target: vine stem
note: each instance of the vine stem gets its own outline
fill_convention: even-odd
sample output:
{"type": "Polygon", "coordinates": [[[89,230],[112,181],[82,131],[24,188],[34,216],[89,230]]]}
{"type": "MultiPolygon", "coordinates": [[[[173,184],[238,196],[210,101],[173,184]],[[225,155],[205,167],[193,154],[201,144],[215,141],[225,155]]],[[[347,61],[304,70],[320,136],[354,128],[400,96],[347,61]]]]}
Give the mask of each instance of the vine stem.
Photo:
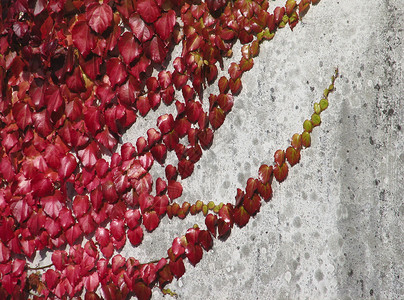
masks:
{"type": "Polygon", "coordinates": [[[49,268],[53,266],[53,264],[50,264],[48,265],[36,267],[28,267],[29,270],[39,270],[49,268]]]}

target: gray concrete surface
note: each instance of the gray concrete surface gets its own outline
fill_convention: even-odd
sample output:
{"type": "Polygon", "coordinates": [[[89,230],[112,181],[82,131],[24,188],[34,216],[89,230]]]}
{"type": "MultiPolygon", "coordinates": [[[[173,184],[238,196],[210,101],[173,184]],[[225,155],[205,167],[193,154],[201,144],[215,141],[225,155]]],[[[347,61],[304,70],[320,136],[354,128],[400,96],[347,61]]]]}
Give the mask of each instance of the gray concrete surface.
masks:
{"type": "MultiPolygon", "coordinates": [[[[311,147],[303,152],[301,163],[290,170],[288,179],[280,185],[275,186],[273,200],[261,208],[261,212],[243,229],[235,228],[226,242],[215,241],[214,247],[195,268],[187,264],[185,276],[167,286],[177,293],[179,299],[399,299],[404,297],[404,207],[403,203],[404,163],[403,43],[404,12],[402,0],[323,0],[316,6],[312,7],[303,21],[291,32],[288,28],[279,31],[272,42],[264,44],[252,70],[243,77],[243,92],[237,97],[233,110],[216,134],[213,147],[203,155],[191,177],[183,181],[184,194],[180,201],[213,200],[218,203],[233,201],[237,187],[244,187],[247,179],[256,176],[260,164],[273,162],[273,154],[277,149],[286,148],[292,135],[301,131],[302,122],[311,115],[313,102],[318,101],[337,65],[342,76],[336,81],[336,91],[330,98],[330,107],[322,115],[323,123],[313,134],[311,147]]],[[[146,235],[143,244],[138,248],[125,250],[129,255],[146,260],[164,256],[174,237],[184,234],[186,229],[196,223],[203,227],[203,217],[189,217],[184,221],[164,219],[162,224],[155,232],[146,235]]],[[[142,127],[135,127],[123,139],[135,141],[142,127]]],[[[156,115],[151,114],[141,122],[154,124],[156,115]]],[[[171,299],[154,290],[153,299],[171,299]]],[[[280,1],[270,1],[271,5],[280,1]]]]}

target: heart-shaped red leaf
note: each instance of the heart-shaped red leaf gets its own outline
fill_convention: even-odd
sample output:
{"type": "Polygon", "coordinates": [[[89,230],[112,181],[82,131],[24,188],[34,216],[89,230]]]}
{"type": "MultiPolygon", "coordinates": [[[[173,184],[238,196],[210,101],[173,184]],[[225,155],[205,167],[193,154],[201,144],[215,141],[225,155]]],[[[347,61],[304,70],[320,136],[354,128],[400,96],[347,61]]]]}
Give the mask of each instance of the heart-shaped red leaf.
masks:
{"type": "Polygon", "coordinates": [[[160,221],[160,220],[156,212],[154,211],[150,211],[152,212],[147,212],[143,213],[143,223],[148,232],[152,232],[158,225],[160,221]]]}
{"type": "Polygon", "coordinates": [[[146,53],[147,57],[151,59],[154,63],[161,64],[165,59],[168,51],[165,44],[164,43],[158,36],[154,36],[150,42],[146,45],[146,53]]]}
{"type": "Polygon", "coordinates": [[[139,14],[135,13],[134,15],[133,13],[129,19],[129,26],[130,26],[133,33],[139,41],[143,43],[151,39],[154,34],[154,32],[151,26],[147,25],[140,16],[139,14]]]}
{"type": "Polygon", "coordinates": [[[162,40],[166,40],[171,34],[173,32],[174,26],[176,22],[176,15],[174,11],[170,10],[166,13],[162,14],[162,16],[154,23],[154,27],[156,32],[160,37],[162,40]]]}
{"type": "Polygon", "coordinates": [[[136,246],[140,245],[143,239],[143,230],[140,226],[133,229],[129,229],[127,233],[128,235],[129,241],[130,241],[132,245],[136,246]]]}
{"type": "Polygon", "coordinates": [[[272,196],[272,188],[270,183],[269,182],[265,183],[259,182],[258,185],[258,191],[262,198],[266,201],[270,200],[272,196]]]}
{"type": "Polygon", "coordinates": [[[16,121],[17,125],[21,130],[25,130],[26,127],[32,124],[32,114],[28,104],[20,102],[17,102],[13,107],[13,116],[16,121]]]}
{"type": "Polygon", "coordinates": [[[173,200],[181,196],[182,194],[183,189],[181,184],[178,182],[173,180],[169,180],[168,185],[168,195],[171,200],[173,200]]]}
{"type": "Polygon", "coordinates": [[[77,22],[76,22],[71,30],[73,43],[75,47],[79,50],[81,54],[85,57],[95,48],[97,41],[96,37],[91,31],[90,27],[88,26],[86,21],[79,21],[77,22]]]}
{"type": "Polygon", "coordinates": [[[87,17],[88,23],[93,30],[98,33],[101,34],[110,26],[112,22],[113,14],[111,7],[106,3],[101,4],[97,3],[91,3],[87,8],[87,17]]]}
{"type": "Polygon", "coordinates": [[[268,166],[264,164],[265,165],[261,165],[261,166],[259,169],[258,175],[258,179],[264,184],[270,182],[271,176],[273,171],[273,167],[272,166],[268,166]]]}
{"type": "Polygon", "coordinates": [[[122,240],[123,236],[124,238],[125,232],[124,221],[121,219],[115,219],[111,221],[110,226],[110,231],[112,236],[118,241],[122,240]]]}
{"type": "Polygon", "coordinates": [[[133,230],[135,228],[140,225],[141,221],[140,222],[141,215],[139,210],[138,209],[134,210],[130,209],[125,212],[125,217],[126,223],[129,229],[133,230]]]}
{"type": "Polygon", "coordinates": [[[209,116],[209,120],[211,125],[214,130],[218,129],[223,123],[225,119],[225,115],[223,110],[222,109],[218,107],[215,107],[210,111],[209,116]]]}
{"type": "Polygon", "coordinates": [[[292,147],[288,147],[286,151],[286,157],[290,165],[293,166],[299,162],[300,160],[300,150],[296,150],[296,149],[292,147]]]}
{"type": "Polygon", "coordinates": [[[112,85],[113,86],[117,85],[121,85],[126,79],[127,77],[127,73],[124,65],[119,58],[113,57],[114,58],[110,58],[107,62],[106,68],[106,72],[112,85]]]}
{"type": "Polygon", "coordinates": [[[194,163],[191,162],[191,161],[184,159],[178,163],[178,171],[182,179],[184,179],[188,177],[193,173],[194,167],[194,163]]]}
{"type": "Polygon", "coordinates": [[[175,261],[170,260],[169,266],[170,268],[170,270],[174,276],[178,279],[185,273],[185,267],[182,258],[179,258],[175,261]]]}
{"type": "Polygon", "coordinates": [[[148,23],[152,23],[156,21],[159,16],[160,18],[161,12],[161,11],[157,4],[154,0],[139,0],[141,1],[137,1],[137,12],[141,15],[142,19],[146,21],[148,23]]]}
{"type": "Polygon", "coordinates": [[[248,222],[250,218],[250,214],[247,212],[243,206],[240,206],[235,208],[233,216],[234,218],[234,222],[241,228],[245,226],[248,222]]]}
{"type": "Polygon", "coordinates": [[[186,255],[191,264],[194,266],[202,259],[203,253],[201,246],[197,244],[193,244],[191,243],[189,244],[188,244],[185,250],[186,255]]]}
{"type": "Polygon", "coordinates": [[[154,199],[153,208],[159,216],[164,214],[166,212],[169,201],[167,196],[165,195],[161,196],[155,196],[154,199]]]}
{"type": "Polygon", "coordinates": [[[245,198],[243,204],[243,205],[245,209],[250,215],[254,215],[255,214],[259,211],[261,204],[260,202],[261,200],[259,196],[260,195],[255,194],[250,198],[245,198]]]}
{"type": "Polygon", "coordinates": [[[131,62],[137,58],[142,54],[143,50],[141,46],[136,40],[132,33],[128,32],[125,32],[120,38],[118,42],[118,46],[121,54],[126,64],[130,64],[131,62]]]}
{"type": "Polygon", "coordinates": [[[285,163],[284,163],[281,165],[276,164],[273,171],[275,177],[278,182],[281,182],[286,179],[286,178],[288,174],[288,165],[285,163]]]}

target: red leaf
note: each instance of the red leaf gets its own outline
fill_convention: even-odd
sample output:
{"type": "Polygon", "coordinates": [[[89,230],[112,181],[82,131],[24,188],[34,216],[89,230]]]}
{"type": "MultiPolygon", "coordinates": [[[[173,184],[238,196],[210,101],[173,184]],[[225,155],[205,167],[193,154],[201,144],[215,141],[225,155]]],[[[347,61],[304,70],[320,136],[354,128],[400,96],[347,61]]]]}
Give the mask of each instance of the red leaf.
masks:
{"type": "Polygon", "coordinates": [[[209,251],[213,246],[213,241],[212,236],[210,232],[206,230],[201,230],[198,237],[198,240],[200,244],[205,250],[205,251],[209,251]]]}
{"type": "Polygon", "coordinates": [[[141,15],[142,19],[149,23],[152,23],[156,21],[158,17],[160,17],[161,13],[160,8],[159,8],[154,0],[141,0],[137,2],[137,12],[141,15]]]}
{"type": "Polygon", "coordinates": [[[96,163],[99,158],[99,146],[93,141],[84,149],[78,151],[78,155],[84,167],[88,168],[92,168],[96,163]]]}
{"type": "Polygon", "coordinates": [[[64,179],[70,177],[71,174],[73,173],[77,166],[76,160],[74,156],[70,153],[69,153],[61,159],[60,163],[61,165],[58,171],[58,173],[61,179],[64,179]]]}
{"type": "Polygon", "coordinates": [[[97,134],[95,138],[99,143],[109,150],[112,151],[118,143],[116,139],[111,133],[108,128],[107,126],[105,129],[97,134]]]}
{"type": "Polygon", "coordinates": [[[276,164],[281,165],[285,162],[285,152],[282,150],[277,150],[274,155],[274,160],[276,164]]]}
{"type": "Polygon", "coordinates": [[[124,222],[122,219],[118,220],[119,219],[115,219],[111,221],[110,226],[110,231],[112,236],[118,241],[122,240],[125,234],[124,222]]]}
{"type": "Polygon", "coordinates": [[[86,235],[94,232],[96,228],[97,225],[92,218],[90,214],[87,214],[78,219],[78,220],[80,227],[86,235]]]}
{"type": "Polygon", "coordinates": [[[168,12],[163,14],[154,24],[155,32],[159,35],[162,40],[166,40],[171,34],[173,32],[174,26],[176,22],[176,15],[174,11],[173,10],[169,10],[168,12]]]}
{"type": "Polygon", "coordinates": [[[178,172],[177,174],[177,169],[172,165],[167,165],[165,169],[165,174],[168,181],[173,180],[175,180],[177,178],[178,172]]]}
{"type": "Polygon", "coordinates": [[[183,245],[181,243],[181,239],[178,237],[176,237],[173,241],[172,245],[172,249],[173,253],[175,256],[177,258],[183,254],[184,252],[185,254],[185,249],[183,245]]]}
{"type": "Polygon", "coordinates": [[[241,228],[245,226],[248,222],[250,218],[250,216],[243,206],[240,206],[235,208],[233,218],[234,216],[234,222],[241,228]]]}
{"type": "Polygon", "coordinates": [[[170,270],[174,276],[178,279],[185,273],[185,267],[182,258],[179,258],[175,261],[170,260],[169,264],[170,270]]]}
{"type": "Polygon", "coordinates": [[[265,201],[269,200],[272,196],[272,188],[270,183],[269,182],[265,183],[259,182],[258,185],[258,191],[261,196],[265,201]]]}
{"type": "Polygon", "coordinates": [[[256,179],[250,178],[247,180],[246,191],[246,197],[251,198],[254,193],[256,190],[258,186],[257,183],[259,182],[256,179]]]}
{"type": "Polygon", "coordinates": [[[151,152],[154,158],[161,164],[163,164],[166,158],[167,151],[167,147],[163,144],[156,144],[151,150],[151,152]]]}
{"type": "Polygon", "coordinates": [[[153,208],[159,216],[164,214],[166,211],[169,201],[167,196],[165,195],[161,196],[155,196],[154,199],[153,208]]]}
{"type": "Polygon", "coordinates": [[[100,109],[96,107],[92,106],[87,109],[87,110],[84,114],[84,118],[87,129],[94,135],[95,135],[97,131],[101,128],[100,119],[100,109]]]}
{"type": "Polygon", "coordinates": [[[47,111],[51,114],[52,112],[56,112],[61,106],[63,104],[63,100],[59,87],[53,86],[49,86],[51,87],[48,87],[45,93],[45,102],[47,109],[47,111]]]}
{"type": "Polygon", "coordinates": [[[92,274],[88,276],[83,279],[86,290],[92,292],[96,290],[99,284],[99,277],[97,272],[93,272],[92,274]]]}
{"type": "Polygon", "coordinates": [[[143,213],[147,211],[152,206],[154,202],[154,198],[153,196],[146,193],[144,193],[139,196],[139,203],[141,210],[143,213]]]}
{"type": "Polygon", "coordinates": [[[210,111],[209,116],[209,120],[211,125],[214,130],[218,129],[223,123],[225,119],[225,115],[222,109],[217,107],[215,107],[210,111]]]}
{"type": "Polygon", "coordinates": [[[16,121],[17,125],[21,130],[25,130],[26,127],[32,124],[32,117],[31,111],[27,103],[17,102],[13,107],[13,116],[16,121]]]}
{"type": "Polygon", "coordinates": [[[113,13],[111,7],[105,3],[102,4],[94,3],[87,7],[87,13],[86,17],[91,28],[96,32],[100,34],[102,34],[111,24],[113,16],[113,13]]]}
{"type": "Polygon", "coordinates": [[[261,165],[261,166],[259,169],[258,175],[258,179],[263,183],[265,184],[269,182],[270,182],[271,176],[273,171],[273,167],[271,166],[268,167],[268,166],[264,164],[265,165],[261,165]]]}
{"type": "Polygon", "coordinates": [[[112,85],[113,86],[117,85],[121,85],[126,79],[127,77],[127,73],[124,65],[119,58],[113,57],[114,58],[110,58],[107,62],[106,72],[112,85]]]}
{"type": "Polygon", "coordinates": [[[129,64],[135,59],[139,57],[142,52],[142,48],[139,44],[134,37],[132,33],[128,32],[125,32],[120,38],[118,42],[118,46],[121,54],[125,63],[125,64],[129,64]]]}
{"type": "Polygon", "coordinates": [[[138,98],[136,102],[136,107],[139,111],[142,116],[146,116],[146,114],[150,111],[151,107],[149,100],[147,97],[148,96],[143,95],[138,98]]]}
{"type": "Polygon", "coordinates": [[[63,250],[55,250],[52,255],[51,259],[53,264],[57,270],[62,271],[65,267],[66,263],[67,265],[68,259],[67,252],[63,250]]]}
{"type": "Polygon", "coordinates": [[[152,40],[148,43],[148,45],[146,49],[146,53],[147,57],[151,59],[153,61],[158,64],[160,64],[165,60],[167,53],[167,49],[165,45],[162,40],[158,36],[154,36],[152,40]]]}
{"type": "Polygon", "coordinates": [[[245,198],[243,204],[243,205],[246,211],[251,215],[253,215],[259,211],[261,205],[260,200],[261,200],[259,196],[256,194],[255,194],[250,198],[245,198]]]}
{"type": "Polygon", "coordinates": [[[79,218],[82,216],[89,210],[90,206],[89,199],[87,195],[83,196],[82,195],[78,195],[76,196],[75,197],[72,206],[74,212],[77,218],[79,218]]]}
{"type": "Polygon", "coordinates": [[[141,227],[140,226],[133,229],[129,229],[127,233],[129,240],[132,244],[132,245],[136,246],[140,245],[143,239],[143,231],[141,227]]]}
{"type": "Polygon", "coordinates": [[[160,130],[162,134],[165,134],[172,130],[174,126],[174,119],[172,115],[170,114],[166,114],[159,117],[158,117],[157,121],[157,125],[160,130]]]}
{"type": "Polygon", "coordinates": [[[134,288],[133,290],[136,296],[139,300],[148,300],[151,298],[152,292],[150,288],[142,282],[141,281],[136,283],[135,282],[134,288]]]}
{"type": "Polygon", "coordinates": [[[73,93],[78,93],[86,91],[86,88],[85,83],[83,78],[82,73],[79,67],[76,67],[71,75],[68,75],[66,79],[66,83],[70,91],[75,92],[73,93]]]}
{"type": "Polygon", "coordinates": [[[205,219],[205,223],[210,233],[215,237],[216,237],[217,218],[217,216],[212,214],[208,214],[205,219]]]}
{"type": "Polygon", "coordinates": [[[213,139],[214,135],[213,132],[209,127],[198,133],[198,137],[202,148],[206,150],[207,149],[210,147],[213,141],[213,139]]]}
{"type": "Polygon", "coordinates": [[[231,231],[231,227],[229,223],[226,222],[221,218],[217,220],[218,233],[218,237],[222,239],[224,239],[229,235],[231,231]]]}
{"type": "Polygon", "coordinates": [[[188,177],[192,174],[194,169],[194,165],[191,161],[184,159],[178,163],[178,171],[181,176],[182,179],[184,179],[188,177]]]}
{"type": "Polygon", "coordinates": [[[193,244],[191,243],[189,244],[188,244],[185,250],[186,255],[191,264],[194,266],[202,259],[203,252],[201,246],[197,244],[193,244]]]}
{"type": "Polygon", "coordinates": [[[44,178],[44,175],[40,173],[36,173],[38,174],[32,179],[31,184],[34,198],[35,197],[41,197],[48,196],[51,192],[53,189],[52,181],[48,178],[44,178]]]}
{"type": "Polygon", "coordinates": [[[9,248],[7,248],[0,240],[0,263],[6,263],[10,258],[10,252],[9,248]]]}
{"type": "Polygon", "coordinates": [[[285,163],[284,163],[281,165],[276,164],[273,171],[275,177],[278,182],[281,182],[286,179],[286,178],[288,174],[288,165],[285,163]]]}
{"type": "Polygon", "coordinates": [[[181,196],[182,194],[183,189],[181,184],[178,182],[173,180],[169,180],[168,185],[168,195],[171,200],[173,200],[181,196]]]}
{"type": "Polygon", "coordinates": [[[133,33],[140,42],[143,43],[151,39],[154,34],[153,28],[146,24],[143,20],[139,15],[139,14],[135,13],[134,15],[133,13],[129,19],[129,25],[133,33]]]}
{"type": "Polygon", "coordinates": [[[82,234],[83,233],[79,225],[80,224],[75,224],[65,231],[65,235],[66,239],[71,246],[74,245],[75,242],[82,234]]]}
{"type": "Polygon", "coordinates": [[[146,229],[150,232],[154,230],[158,225],[160,221],[160,220],[156,212],[154,211],[150,211],[152,212],[147,212],[143,213],[143,223],[146,229]]]}
{"type": "Polygon", "coordinates": [[[83,56],[85,57],[95,48],[97,41],[96,37],[91,32],[91,30],[86,21],[80,21],[76,22],[71,30],[73,43],[83,56]]]}
{"type": "Polygon", "coordinates": [[[43,274],[42,279],[45,282],[48,289],[53,290],[59,282],[60,278],[60,273],[57,272],[52,269],[49,269],[43,274]]]}
{"type": "Polygon", "coordinates": [[[110,240],[109,230],[105,228],[101,227],[98,227],[95,233],[95,236],[98,243],[99,243],[101,247],[105,247],[109,244],[110,240]]]}
{"type": "MultiPolygon", "coordinates": [[[[56,192],[55,195],[41,198],[40,202],[46,214],[52,218],[54,218],[58,217],[61,210],[63,206],[60,200],[61,200],[59,196],[58,198],[56,192]]],[[[61,196],[60,193],[58,194],[61,196]]]]}
{"type": "Polygon", "coordinates": [[[228,205],[223,205],[221,209],[219,211],[219,215],[221,219],[227,223],[229,223],[231,227],[233,225],[232,208],[231,204],[226,204],[228,205]]]}
{"type": "Polygon", "coordinates": [[[290,165],[293,166],[299,162],[300,160],[300,150],[297,150],[292,147],[288,147],[286,151],[286,157],[290,165]]]}

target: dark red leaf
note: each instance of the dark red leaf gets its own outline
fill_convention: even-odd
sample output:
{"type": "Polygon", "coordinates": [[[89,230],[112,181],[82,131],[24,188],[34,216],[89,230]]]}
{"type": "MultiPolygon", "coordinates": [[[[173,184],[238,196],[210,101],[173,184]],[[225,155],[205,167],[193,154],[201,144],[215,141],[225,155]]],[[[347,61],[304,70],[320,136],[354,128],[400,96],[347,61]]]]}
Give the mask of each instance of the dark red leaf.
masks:
{"type": "Polygon", "coordinates": [[[191,264],[194,266],[202,259],[203,252],[201,246],[197,244],[193,244],[191,243],[189,244],[188,244],[185,250],[186,255],[191,264]]]}
{"type": "Polygon", "coordinates": [[[126,64],[130,64],[132,61],[140,56],[143,50],[141,46],[136,40],[132,33],[128,32],[125,32],[120,38],[118,42],[118,46],[123,59],[126,64]]]}
{"type": "Polygon", "coordinates": [[[209,120],[211,125],[214,130],[218,129],[223,123],[225,119],[225,115],[222,109],[218,107],[215,107],[210,111],[209,116],[209,120]]]}
{"type": "Polygon", "coordinates": [[[169,266],[170,268],[170,270],[174,276],[178,279],[185,273],[185,267],[182,258],[179,258],[175,261],[170,260],[169,266]]]}
{"type": "Polygon", "coordinates": [[[273,171],[275,177],[278,182],[281,182],[286,179],[286,178],[288,174],[288,165],[285,163],[284,163],[281,165],[276,164],[273,171]]]}
{"type": "Polygon", "coordinates": [[[76,22],[71,30],[72,35],[72,39],[75,46],[79,50],[81,54],[85,57],[95,48],[97,41],[96,37],[91,31],[90,27],[88,26],[86,21],[80,21],[76,22]]]}
{"type": "Polygon", "coordinates": [[[79,67],[76,67],[71,75],[68,75],[66,79],[66,83],[70,91],[75,92],[73,93],[78,93],[86,91],[86,88],[85,83],[83,78],[82,73],[79,67]]]}
{"type": "Polygon", "coordinates": [[[101,4],[95,3],[93,3],[87,7],[87,16],[88,23],[93,30],[98,33],[101,34],[111,25],[113,14],[111,7],[106,3],[101,4]]]}
{"type": "Polygon", "coordinates": [[[114,58],[110,58],[107,62],[106,68],[106,72],[112,85],[113,86],[117,85],[121,85],[126,79],[127,77],[127,73],[124,65],[119,58],[113,57],[114,58]]]}
{"type": "Polygon", "coordinates": [[[165,45],[162,40],[158,36],[154,36],[152,40],[148,43],[148,47],[146,49],[146,53],[147,57],[151,59],[154,63],[160,64],[165,60],[167,53],[167,49],[165,45]]]}
{"type": "Polygon", "coordinates": [[[178,171],[182,179],[184,179],[188,177],[192,174],[194,169],[194,165],[191,161],[184,159],[178,163],[178,171]]]}
{"type": "Polygon", "coordinates": [[[181,184],[178,182],[173,180],[169,180],[168,185],[168,195],[171,200],[173,200],[181,196],[182,194],[183,189],[181,184]]]}
{"type": "Polygon", "coordinates": [[[154,199],[153,208],[159,216],[163,215],[166,212],[169,201],[167,196],[165,195],[161,195],[163,196],[155,196],[154,199]]]}
{"type": "Polygon", "coordinates": [[[245,198],[243,204],[243,205],[246,211],[251,215],[253,215],[259,211],[261,205],[260,200],[261,200],[259,196],[256,194],[255,194],[250,198],[245,198]]]}
{"type": "Polygon", "coordinates": [[[138,97],[138,98],[136,102],[136,107],[139,111],[142,116],[144,116],[150,111],[151,107],[149,100],[146,95],[145,95],[138,97]]]}
{"type": "Polygon", "coordinates": [[[134,284],[134,292],[136,296],[139,300],[148,300],[151,298],[152,292],[150,288],[142,282],[140,281],[134,284]]]}
{"type": "Polygon", "coordinates": [[[88,145],[85,149],[81,150],[78,151],[78,155],[84,167],[91,168],[94,166],[99,158],[100,152],[99,147],[94,141],[88,145]]]}
{"type": "Polygon", "coordinates": [[[143,43],[151,39],[154,34],[153,28],[145,23],[139,14],[135,13],[134,15],[133,13],[129,19],[129,25],[133,33],[140,42],[143,43]]]}
{"type": "Polygon", "coordinates": [[[272,195],[272,188],[270,183],[269,182],[265,183],[259,182],[258,185],[258,191],[262,198],[266,201],[271,199],[272,195]]]}
{"type": "Polygon", "coordinates": [[[154,27],[156,32],[160,37],[162,40],[166,40],[171,34],[173,32],[174,26],[176,22],[176,15],[174,11],[170,10],[166,13],[162,14],[162,16],[154,23],[154,27]]]}
{"type": "Polygon", "coordinates": [[[148,23],[152,23],[156,21],[159,16],[160,18],[161,12],[161,11],[154,0],[141,0],[137,2],[137,12],[141,15],[142,19],[146,21],[148,23]]]}
{"type": "Polygon", "coordinates": [[[240,206],[235,208],[233,218],[234,216],[234,222],[241,228],[245,226],[248,222],[250,218],[250,214],[245,210],[244,206],[240,206]]]}
{"type": "Polygon", "coordinates": [[[32,114],[28,104],[20,102],[17,102],[13,107],[13,116],[16,121],[17,125],[21,130],[25,130],[26,127],[32,124],[32,114]]]}
{"type": "Polygon", "coordinates": [[[46,90],[45,95],[45,103],[48,111],[50,115],[52,112],[56,112],[61,106],[63,104],[63,100],[59,87],[55,86],[51,86],[46,90]]]}

